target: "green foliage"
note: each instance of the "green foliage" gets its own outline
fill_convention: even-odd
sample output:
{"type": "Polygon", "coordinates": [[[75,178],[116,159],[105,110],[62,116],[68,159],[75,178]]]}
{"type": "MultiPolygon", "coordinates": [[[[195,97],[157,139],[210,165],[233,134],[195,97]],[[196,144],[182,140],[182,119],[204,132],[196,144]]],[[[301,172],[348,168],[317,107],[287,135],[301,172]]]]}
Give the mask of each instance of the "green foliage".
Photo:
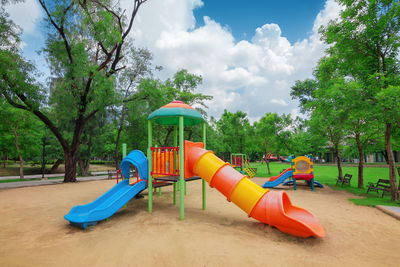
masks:
{"type": "Polygon", "coordinates": [[[24,111],[14,108],[8,104],[2,99],[0,99],[0,151],[7,153],[9,158],[18,157],[18,153],[15,142],[17,141],[18,147],[23,159],[29,158],[32,159],[41,154],[41,138],[44,133],[44,128],[42,123],[33,115],[24,111]]]}
{"type": "Polygon", "coordinates": [[[222,133],[222,139],[221,141],[226,152],[237,153],[245,153],[246,141],[248,137],[247,131],[250,125],[247,118],[247,114],[241,111],[237,111],[236,113],[232,113],[225,110],[217,124],[217,128],[220,133],[222,133]]]}
{"type": "Polygon", "coordinates": [[[382,91],[377,94],[377,98],[379,105],[380,111],[385,111],[380,114],[388,121],[394,121],[399,123],[400,121],[400,87],[398,86],[389,86],[388,88],[382,91]]]}
{"type": "Polygon", "coordinates": [[[307,79],[303,81],[296,80],[295,85],[291,87],[291,91],[290,94],[292,97],[292,99],[298,99],[300,102],[300,107],[303,113],[304,112],[306,111],[306,107],[309,101],[311,101],[314,97],[314,95],[318,85],[316,80],[311,79],[307,79]]]}
{"type": "Polygon", "coordinates": [[[291,138],[291,134],[290,127],[292,124],[292,120],[290,116],[284,114],[280,116],[275,113],[266,113],[259,121],[254,123],[255,133],[259,146],[263,150],[263,154],[272,153],[277,155],[282,154],[290,154],[292,149],[291,138]]]}
{"type": "Polygon", "coordinates": [[[107,1],[57,1],[50,4],[42,0],[38,0],[46,16],[47,27],[47,35],[45,46],[42,50],[48,60],[53,77],[51,84],[51,96],[48,104],[43,88],[35,82],[36,73],[34,67],[22,58],[18,49],[19,33],[13,23],[6,19],[5,11],[1,7],[0,20],[0,37],[5,45],[0,47],[0,85],[1,95],[14,107],[31,112],[43,121],[59,142],[63,150],[65,158],[65,182],[72,182],[76,180],[76,166],[82,134],[89,121],[97,114],[116,102],[115,80],[112,75],[126,67],[119,65],[127,47],[125,42],[132,28],[134,18],[140,6],[146,0],[136,0],[132,3],[134,10],[128,19],[117,3],[107,1]],[[45,108],[50,102],[52,107],[50,111],[45,108]]]}

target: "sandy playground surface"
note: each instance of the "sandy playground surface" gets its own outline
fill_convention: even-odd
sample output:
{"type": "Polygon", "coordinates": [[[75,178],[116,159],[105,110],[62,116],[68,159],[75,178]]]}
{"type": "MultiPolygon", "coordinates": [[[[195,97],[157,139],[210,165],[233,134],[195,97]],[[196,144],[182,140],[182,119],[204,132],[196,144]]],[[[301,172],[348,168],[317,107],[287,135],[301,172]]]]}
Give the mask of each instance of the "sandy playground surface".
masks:
{"type": "MultiPolygon", "coordinates": [[[[141,199],[134,199],[112,217],[85,231],[69,225],[62,217],[75,205],[89,203],[114,185],[116,180],[97,181],[14,189],[0,190],[0,266],[284,266],[399,266],[400,258],[400,222],[374,208],[357,206],[346,200],[353,195],[326,188],[311,192],[308,187],[299,186],[297,191],[285,188],[294,204],[307,209],[315,214],[327,232],[325,239],[310,238],[304,239],[291,236],[248,217],[242,210],[230,203],[215,189],[207,188],[207,211],[201,210],[201,184],[199,180],[188,183],[188,194],[185,199],[185,221],[179,221],[179,207],[172,204],[172,187],[164,187],[162,196],[155,195],[154,208],[152,215],[147,212],[147,195],[141,199]]],[[[255,183],[262,184],[266,178],[254,178],[255,183]]]]}

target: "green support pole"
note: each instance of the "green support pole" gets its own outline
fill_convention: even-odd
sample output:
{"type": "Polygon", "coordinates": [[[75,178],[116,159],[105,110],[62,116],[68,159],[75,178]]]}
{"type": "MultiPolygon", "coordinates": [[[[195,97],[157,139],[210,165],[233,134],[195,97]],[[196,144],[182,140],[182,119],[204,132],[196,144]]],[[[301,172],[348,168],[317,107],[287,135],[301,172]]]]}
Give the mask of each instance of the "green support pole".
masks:
{"type": "Polygon", "coordinates": [[[127,145],[128,144],[124,143],[122,145],[123,158],[125,158],[127,155],[127,145]]]}
{"type": "Polygon", "coordinates": [[[158,195],[161,196],[162,195],[162,191],[160,186],[159,189],[158,195]]]}
{"type": "Polygon", "coordinates": [[[152,180],[153,180],[151,175],[152,167],[152,155],[151,151],[152,141],[152,123],[150,119],[148,122],[148,148],[147,152],[148,162],[148,210],[150,214],[152,211],[153,191],[152,180]]]}
{"type": "MultiPolygon", "coordinates": [[[[124,159],[127,155],[127,147],[126,143],[124,143],[122,145],[122,149],[123,157],[124,159]]],[[[124,205],[124,207],[127,207],[127,205],[124,205]]],[[[122,175],[122,179],[123,181],[123,177],[122,175]]]]}
{"type": "Polygon", "coordinates": [[[184,117],[180,115],[179,120],[179,172],[180,180],[179,178],[180,184],[179,182],[180,198],[180,219],[184,221],[184,117]]]}
{"type": "MultiPolygon", "coordinates": [[[[202,209],[205,210],[206,208],[206,181],[202,179],[202,209]]],[[[202,137],[204,145],[204,149],[206,149],[206,123],[203,123],[202,126],[202,130],[203,132],[202,137]]]]}
{"type": "Polygon", "coordinates": [[[187,183],[188,182],[184,181],[184,195],[187,195],[187,183]]]}
{"type": "Polygon", "coordinates": [[[314,193],[315,190],[314,185],[314,178],[312,178],[311,181],[311,189],[314,193]]]}
{"type": "MultiPolygon", "coordinates": [[[[177,147],[178,143],[178,128],[175,124],[173,131],[173,146],[176,147],[177,147]]],[[[176,205],[177,195],[177,182],[174,182],[173,195],[173,204],[176,205]]],[[[177,155],[175,150],[174,153],[174,167],[177,166],[177,155]]]]}
{"type": "Polygon", "coordinates": [[[175,182],[173,182],[173,204],[176,205],[177,195],[176,188],[177,190],[177,183],[175,182]]]}
{"type": "MultiPolygon", "coordinates": [[[[123,158],[125,158],[127,154],[127,147],[126,143],[123,143],[122,146],[122,150],[123,158]]],[[[127,208],[127,204],[126,204],[122,207],[127,208]]],[[[122,175],[122,179],[123,181],[123,177],[122,175]]]]}
{"type": "Polygon", "coordinates": [[[294,190],[296,190],[296,179],[294,177],[293,180],[294,190]]]}

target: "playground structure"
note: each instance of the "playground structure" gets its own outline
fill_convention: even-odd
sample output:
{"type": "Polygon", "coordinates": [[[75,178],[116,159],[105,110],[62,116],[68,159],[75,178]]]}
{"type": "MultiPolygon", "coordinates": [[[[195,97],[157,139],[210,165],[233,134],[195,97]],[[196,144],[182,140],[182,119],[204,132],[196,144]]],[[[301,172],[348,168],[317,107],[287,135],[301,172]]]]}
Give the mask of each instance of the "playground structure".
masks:
{"type": "Polygon", "coordinates": [[[173,185],[174,205],[177,199],[177,186],[179,185],[180,218],[184,220],[184,182],[202,178],[202,210],[206,209],[206,182],[227,197],[228,201],[232,202],[248,214],[248,216],[275,227],[286,233],[301,237],[317,236],[321,238],[325,236],[325,232],[315,216],[307,210],[292,205],[288,195],[282,191],[269,192],[250,180],[248,176],[237,171],[228,163],[215,156],[213,152],[205,150],[206,142],[206,131],[205,122],[201,114],[189,106],[179,101],[173,101],[150,114],[148,118],[148,142],[147,157],[139,150],[132,151],[121,162],[121,171],[124,178],[128,178],[130,165],[136,167],[138,175],[136,180],[130,184],[128,179],[122,181],[94,201],[86,205],[74,207],[64,218],[72,224],[84,229],[88,226],[97,224],[97,222],[108,218],[121,208],[131,199],[142,191],[148,188],[148,212],[153,212],[153,188],[169,185],[173,185]],[[174,147],[152,147],[152,128],[153,123],[174,126],[174,147]],[[184,140],[184,126],[191,126],[202,123],[203,142],[194,143],[184,140]],[[179,133],[179,147],[178,142],[179,133]]]}
{"type": "Polygon", "coordinates": [[[238,168],[241,172],[246,174],[251,178],[255,176],[257,172],[257,168],[251,168],[246,154],[238,153],[232,153],[230,157],[231,166],[234,168],[238,168]]]}
{"type": "Polygon", "coordinates": [[[263,186],[265,188],[270,188],[275,187],[283,183],[283,185],[289,185],[294,184],[294,191],[296,188],[297,180],[305,180],[310,186],[312,191],[315,191],[314,186],[315,184],[320,187],[324,186],[318,182],[314,180],[313,163],[309,158],[304,156],[300,156],[292,159],[291,160],[292,167],[287,169],[282,172],[277,176],[271,177],[269,179],[263,186]]]}

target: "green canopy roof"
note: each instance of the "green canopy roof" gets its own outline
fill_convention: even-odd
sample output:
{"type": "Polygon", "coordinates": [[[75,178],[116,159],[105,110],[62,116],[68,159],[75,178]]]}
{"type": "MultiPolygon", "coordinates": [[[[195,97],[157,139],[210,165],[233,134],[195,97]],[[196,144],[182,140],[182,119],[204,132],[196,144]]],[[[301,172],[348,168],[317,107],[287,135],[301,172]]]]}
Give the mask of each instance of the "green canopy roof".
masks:
{"type": "Polygon", "coordinates": [[[202,115],[196,110],[180,101],[174,101],[158,109],[153,112],[148,116],[148,120],[152,120],[154,123],[162,125],[179,125],[179,117],[182,116],[184,117],[184,126],[190,126],[199,124],[205,121],[202,115]]]}

